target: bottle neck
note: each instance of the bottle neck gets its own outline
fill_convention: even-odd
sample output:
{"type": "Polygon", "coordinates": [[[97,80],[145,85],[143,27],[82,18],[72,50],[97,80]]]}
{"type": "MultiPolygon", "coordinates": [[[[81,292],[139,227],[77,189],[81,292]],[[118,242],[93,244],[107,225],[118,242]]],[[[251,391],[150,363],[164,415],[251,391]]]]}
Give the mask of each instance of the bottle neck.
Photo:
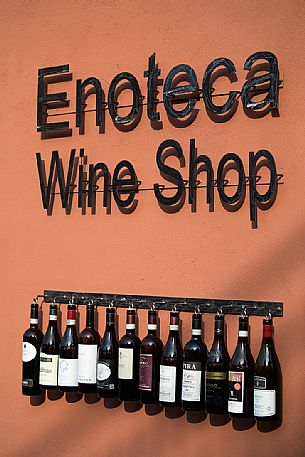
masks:
{"type": "Polygon", "coordinates": [[[248,343],[248,336],[249,336],[248,332],[249,326],[248,321],[248,317],[246,316],[243,316],[239,317],[239,325],[238,338],[238,342],[243,343],[248,343]]]}
{"type": "Polygon", "coordinates": [[[157,324],[148,324],[148,335],[155,336],[157,335],[157,324]]]}
{"type": "Polygon", "coordinates": [[[271,318],[269,321],[269,319],[263,321],[263,341],[270,342],[274,341],[273,340],[273,326],[271,318]]]}
{"type": "Polygon", "coordinates": [[[201,340],[202,338],[202,333],[201,329],[194,329],[193,327],[192,331],[192,335],[191,339],[197,341],[201,340]]]}
{"type": "Polygon", "coordinates": [[[170,337],[175,338],[179,338],[179,330],[176,330],[170,329],[169,334],[169,339],[170,337]]]}
{"type": "Polygon", "coordinates": [[[238,342],[244,343],[248,343],[248,330],[239,329],[238,336],[238,342]]]}
{"type": "Polygon", "coordinates": [[[32,305],[31,303],[30,320],[30,328],[38,328],[38,305],[37,303],[33,303],[32,305]]]}
{"type": "Polygon", "coordinates": [[[148,327],[147,325],[148,331],[148,335],[155,336],[157,335],[157,331],[158,315],[156,310],[154,309],[152,309],[148,311],[148,327]]]}
{"type": "Polygon", "coordinates": [[[57,325],[57,315],[49,315],[49,326],[52,327],[56,327],[57,325]]]}
{"type": "Polygon", "coordinates": [[[67,327],[73,327],[77,324],[76,323],[75,309],[68,308],[67,317],[67,327]]]}
{"type": "Polygon", "coordinates": [[[89,328],[94,329],[94,309],[87,309],[86,318],[86,327],[89,328]]]}
{"type": "Polygon", "coordinates": [[[179,316],[178,312],[172,312],[171,311],[170,316],[169,336],[170,337],[179,338],[179,316]]]}
{"type": "Polygon", "coordinates": [[[135,323],[127,323],[126,326],[126,334],[134,335],[135,333],[135,323]]]}
{"type": "Polygon", "coordinates": [[[115,328],[115,327],[114,323],[110,323],[106,322],[105,333],[109,332],[113,332],[115,328]]]}
{"type": "Polygon", "coordinates": [[[37,329],[38,327],[38,319],[34,318],[30,318],[30,328],[37,329]]]}
{"type": "Polygon", "coordinates": [[[224,332],[215,331],[214,334],[214,341],[216,341],[223,342],[224,340],[224,332]]]}

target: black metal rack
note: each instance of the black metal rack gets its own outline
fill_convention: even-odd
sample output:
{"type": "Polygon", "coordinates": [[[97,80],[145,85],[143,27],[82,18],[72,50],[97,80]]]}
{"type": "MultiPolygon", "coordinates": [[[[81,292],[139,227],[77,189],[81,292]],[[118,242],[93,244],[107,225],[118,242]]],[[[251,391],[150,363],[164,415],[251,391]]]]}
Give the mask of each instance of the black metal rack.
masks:
{"type": "Polygon", "coordinates": [[[79,305],[84,305],[91,303],[97,306],[108,306],[111,304],[116,307],[123,308],[133,307],[141,309],[147,309],[154,307],[158,310],[166,310],[170,311],[173,309],[184,312],[193,312],[196,310],[205,313],[214,313],[221,312],[224,314],[230,314],[239,315],[243,313],[248,315],[257,316],[264,316],[269,314],[273,317],[283,317],[283,302],[258,301],[213,299],[201,298],[188,298],[161,296],[118,294],[80,292],[49,290],[45,290],[43,295],[36,296],[43,298],[44,302],[49,303],[54,302],[64,304],[73,303],[79,305]]]}

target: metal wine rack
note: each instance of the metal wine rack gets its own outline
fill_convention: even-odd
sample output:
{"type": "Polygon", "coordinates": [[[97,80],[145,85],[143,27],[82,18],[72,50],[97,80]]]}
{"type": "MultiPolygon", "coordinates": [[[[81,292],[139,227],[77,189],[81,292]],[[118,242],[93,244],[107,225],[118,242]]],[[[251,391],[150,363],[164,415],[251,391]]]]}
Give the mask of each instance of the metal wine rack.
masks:
{"type": "Polygon", "coordinates": [[[73,303],[77,305],[84,305],[91,303],[97,306],[107,306],[112,305],[121,308],[127,308],[132,307],[140,309],[147,309],[154,308],[158,310],[166,310],[170,311],[174,309],[178,311],[187,312],[193,312],[196,310],[203,313],[218,313],[239,315],[244,314],[255,316],[261,316],[270,315],[273,317],[283,317],[283,302],[258,301],[213,299],[203,298],[188,298],[161,296],[120,294],[96,293],[65,291],[49,290],[45,290],[43,295],[37,295],[37,298],[43,298],[44,302],[49,303],[54,302],[60,304],[64,304],[73,303]]]}

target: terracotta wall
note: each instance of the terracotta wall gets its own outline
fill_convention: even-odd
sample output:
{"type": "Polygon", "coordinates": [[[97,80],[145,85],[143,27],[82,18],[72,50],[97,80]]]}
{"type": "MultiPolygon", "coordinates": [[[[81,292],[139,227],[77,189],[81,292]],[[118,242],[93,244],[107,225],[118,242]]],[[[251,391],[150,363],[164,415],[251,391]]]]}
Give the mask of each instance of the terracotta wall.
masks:
{"type": "MultiPolygon", "coordinates": [[[[303,101],[304,21],[304,3],[299,1],[179,1],[75,1],[66,2],[14,1],[2,5],[0,23],[1,45],[1,206],[2,210],[1,337],[2,368],[1,373],[0,455],[9,457],[50,456],[157,457],[222,456],[300,457],[304,455],[304,364],[304,209],[304,105],[303,101]],[[208,418],[200,423],[190,423],[186,415],[171,420],[162,413],[150,417],[143,408],[133,413],[125,411],[123,405],[108,410],[101,401],[92,405],[85,402],[68,403],[64,398],[34,407],[21,393],[21,337],[28,324],[29,305],[33,297],[45,289],[284,301],[284,317],[275,320],[276,342],[284,377],[284,413],[282,427],[268,433],[259,432],[256,425],[240,432],[230,423],[220,427],[212,426],[208,418]],[[106,112],[105,133],[100,133],[94,123],[94,113],[87,114],[85,135],[80,135],[75,126],[75,115],[63,116],[59,120],[70,120],[72,137],[44,139],[36,131],[37,68],[69,63],[74,79],[53,87],[54,91],[66,90],[71,101],[68,111],[75,111],[76,78],[99,77],[106,92],[114,75],[125,70],[133,72],[146,94],[146,80],[143,75],[149,57],[154,51],[164,79],[172,66],[186,62],[194,68],[200,82],[207,65],[217,57],[226,56],[236,64],[238,80],[231,85],[225,77],[217,81],[214,88],[219,92],[241,88],[245,79],[244,62],[250,54],[268,49],[277,55],[283,87],[280,91],[279,117],[268,115],[260,120],[246,117],[240,102],[234,118],[225,123],[216,123],[209,118],[201,99],[197,119],[188,128],[177,128],[170,123],[162,105],[160,110],[163,129],[152,129],[144,110],[140,124],[131,132],[119,132],[106,112]],[[178,140],[186,152],[186,167],[181,171],[187,180],[189,139],[195,137],[199,153],[210,155],[215,168],[226,152],[236,152],[248,168],[248,152],[266,148],[274,155],[278,169],[284,178],[273,207],[258,214],[258,229],[252,229],[249,219],[248,189],[244,205],[239,211],[230,213],[223,208],[216,192],[214,212],[208,212],[204,191],[199,192],[197,212],[192,212],[188,203],[176,214],[167,214],[160,209],[152,192],[141,192],[137,209],[130,215],[122,214],[114,202],[108,215],[99,201],[96,215],[82,215],[74,201],[71,215],[66,215],[56,197],[52,217],[42,208],[35,154],[39,150],[48,165],[52,149],[57,149],[67,164],[71,148],[84,147],[91,162],[105,161],[112,173],[118,161],[126,159],[133,163],[145,188],[162,181],[154,161],[158,145],[168,137],[178,140]]],[[[252,350],[256,358],[261,340],[261,318],[252,318],[252,350]]],[[[231,355],[237,338],[237,317],[228,317],[228,346],[231,355]]],[[[213,316],[208,314],[205,318],[205,339],[209,348],[212,342],[213,316]]],[[[182,315],[184,341],[190,336],[190,316],[182,315]]],[[[166,339],[168,319],[167,313],[161,313],[162,337],[166,339]]],[[[140,313],[140,337],[145,335],[146,318],[140,313]]],[[[130,94],[125,93],[119,101],[130,103],[130,94]]],[[[120,331],[124,330],[124,313],[120,312],[120,331]]],[[[90,97],[88,107],[94,107],[94,97],[90,97]]],[[[171,158],[168,163],[177,164],[177,159],[171,158]]]]}

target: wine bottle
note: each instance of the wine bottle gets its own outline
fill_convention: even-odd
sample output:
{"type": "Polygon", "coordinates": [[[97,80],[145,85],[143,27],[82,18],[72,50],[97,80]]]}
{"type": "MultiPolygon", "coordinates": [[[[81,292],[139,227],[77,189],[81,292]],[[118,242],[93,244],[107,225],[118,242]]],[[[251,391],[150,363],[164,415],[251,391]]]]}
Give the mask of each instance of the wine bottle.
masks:
{"type": "Polygon", "coordinates": [[[135,332],[136,324],[136,316],[135,309],[128,309],[126,316],[126,334],[120,339],[119,346],[118,382],[119,386],[119,400],[124,401],[135,401],[139,400],[139,366],[140,346],[141,342],[135,332]]]}
{"type": "Polygon", "coordinates": [[[40,395],[42,391],[39,385],[40,350],[41,342],[42,344],[43,335],[41,331],[38,327],[38,303],[31,304],[30,319],[30,326],[23,335],[22,358],[22,394],[30,396],[40,395]]]}
{"type": "Polygon", "coordinates": [[[168,339],[165,345],[161,360],[160,371],[159,402],[161,406],[180,406],[181,404],[182,368],[183,360],[183,351],[180,340],[179,333],[179,313],[173,310],[170,314],[170,329],[168,339]]]}
{"type": "Polygon", "coordinates": [[[76,329],[76,322],[75,317],[76,309],[76,305],[69,304],[67,312],[67,326],[59,347],[59,366],[58,379],[59,391],[68,392],[78,391],[78,341],[76,329]]]}
{"type": "Polygon", "coordinates": [[[58,388],[58,362],[59,352],[60,336],[58,331],[57,322],[57,304],[51,304],[50,307],[49,322],[48,327],[43,339],[40,352],[40,376],[39,381],[41,388],[49,390],[53,390],[58,388]]]}
{"type": "Polygon", "coordinates": [[[256,361],[254,377],[254,415],[261,420],[272,420],[279,419],[281,414],[280,408],[281,396],[281,370],[278,358],[276,352],[273,339],[273,327],[272,318],[263,319],[263,338],[259,354],[256,361]]]}
{"type": "Polygon", "coordinates": [[[250,350],[248,336],[248,316],[241,316],[239,319],[239,328],[237,345],[234,353],[229,365],[229,391],[228,410],[232,418],[253,417],[253,406],[254,396],[253,391],[254,369],[254,361],[250,350]]]}
{"type": "Polygon", "coordinates": [[[156,310],[148,310],[148,333],[141,343],[140,350],[139,382],[139,388],[140,402],[143,404],[154,404],[158,403],[159,397],[160,363],[163,350],[163,344],[161,340],[157,335],[157,322],[158,316],[156,310]]]}
{"type": "Polygon", "coordinates": [[[88,304],[86,308],[86,326],[79,335],[78,356],[78,390],[82,393],[94,393],[97,389],[96,373],[97,363],[97,354],[100,337],[94,326],[94,320],[95,312],[94,305],[88,304]]]}
{"type": "Polygon", "coordinates": [[[224,319],[223,315],[215,315],[214,334],[214,340],[210,351],[208,354],[206,370],[206,407],[207,413],[214,414],[228,414],[228,402],[229,386],[228,381],[229,357],[225,343],[224,330],[224,319]]]}
{"type": "Polygon", "coordinates": [[[182,409],[186,411],[205,411],[205,370],[207,358],[207,349],[202,340],[202,315],[199,313],[194,313],[192,317],[192,339],[185,345],[183,355],[183,365],[182,388],[182,409]]]}
{"type": "Polygon", "coordinates": [[[114,398],[118,396],[118,342],[115,327],[115,316],[116,318],[115,308],[106,308],[106,326],[104,336],[100,344],[98,353],[97,374],[97,393],[99,397],[108,398],[114,398]]]}

